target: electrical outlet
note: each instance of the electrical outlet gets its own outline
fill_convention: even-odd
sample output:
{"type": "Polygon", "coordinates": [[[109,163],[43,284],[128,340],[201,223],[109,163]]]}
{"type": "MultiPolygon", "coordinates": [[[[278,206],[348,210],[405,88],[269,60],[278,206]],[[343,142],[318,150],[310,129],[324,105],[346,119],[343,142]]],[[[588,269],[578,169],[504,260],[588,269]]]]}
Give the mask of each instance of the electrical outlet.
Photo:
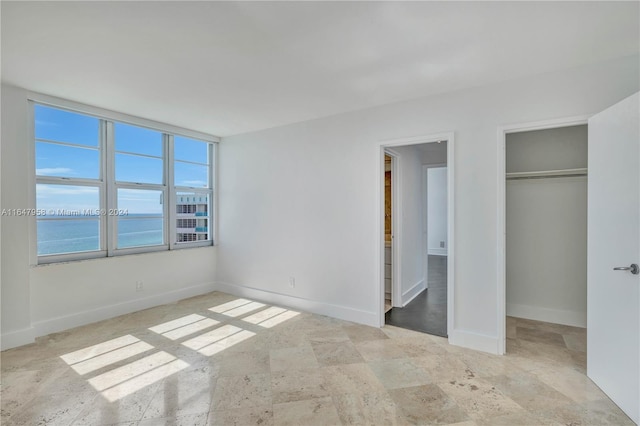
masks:
{"type": "Polygon", "coordinates": [[[295,288],[295,277],[289,277],[289,285],[291,288],[295,288]]]}
{"type": "Polygon", "coordinates": [[[144,287],[143,281],[136,281],[136,291],[138,292],[143,291],[144,287]]]}
{"type": "Polygon", "coordinates": [[[440,241],[440,248],[445,248],[445,241],[440,241]]]}

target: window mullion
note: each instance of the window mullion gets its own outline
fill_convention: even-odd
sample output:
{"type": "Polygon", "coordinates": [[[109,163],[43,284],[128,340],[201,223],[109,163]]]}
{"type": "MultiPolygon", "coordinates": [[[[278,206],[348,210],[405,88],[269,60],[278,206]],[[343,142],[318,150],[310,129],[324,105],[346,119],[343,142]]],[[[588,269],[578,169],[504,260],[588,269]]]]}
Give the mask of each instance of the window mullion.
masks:
{"type": "MultiPolygon", "coordinates": [[[[115,154],[114,131],[114,125],[112,121],[105,121],[105,143],[106,147],[105,152],[106,162],[105,166],[106,178],[106,207],[105,212],[116,208],[116,192],[117,190],[115,182],[115,154]]],[[[107,245],[107,256],[113,256],[116,247],[117,225],[117,218],[113,215],[105,215],[106,222],[107,235],[106,239],[107,245]]]]}
{"type": "MultiPolygon", "coordinates": [[[[109,185],[107,185],[107,181],[108,157],[106,148],[108,135],[107,130],[108,125],[106,120],[100,120],[100,135],[99,139],[100,159],[100,206],[101,212],[106,211],[107,205],[109,185]]],[[[108,241],[109,237],[107,219],[103,214],[100,218],[100,250],[108,252],[108,241]]]]}
{"type": "Polygon", "coordinates": [[[209,238],[214,246],[216,245],[217,227],[217,193],[216,189],[217,177],[217,151],[218,145],[214,143],[210,143],[208,152],[209,158],[209,190],[210,188],[209,197],[209,218],[208,222],[209,230],[209,238]]]}
{"type": "Polygon", "coordinates": [[[174,176],[174,139],[173,135],[166,134],[167,142],[167,154],[165,157],[167,164],[166,171],[168,193],[167,198],[167,203],[168,212],[167,216],[168,224],[168,242],[170,249],[174,249],[176,242],[175,236],[176,236],[177,219],[176,202],[176,191],[174,185],[175,181],[174,176]]]}

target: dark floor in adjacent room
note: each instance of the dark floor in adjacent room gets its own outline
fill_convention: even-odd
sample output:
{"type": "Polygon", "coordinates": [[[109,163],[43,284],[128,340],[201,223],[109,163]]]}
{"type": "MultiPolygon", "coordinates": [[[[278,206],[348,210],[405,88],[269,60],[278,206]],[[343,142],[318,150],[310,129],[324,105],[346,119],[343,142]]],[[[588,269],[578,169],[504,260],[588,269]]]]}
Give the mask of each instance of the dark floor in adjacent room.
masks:
{"type": "Polygon", "coordinates": [[[428,289],[424,291],[403,308],[394,307],[385,314],[385,324],[386,324],[445,337],[447,336],[447,256],[429,256],[428,260],[429,264],[428,285],[428,289]]]}

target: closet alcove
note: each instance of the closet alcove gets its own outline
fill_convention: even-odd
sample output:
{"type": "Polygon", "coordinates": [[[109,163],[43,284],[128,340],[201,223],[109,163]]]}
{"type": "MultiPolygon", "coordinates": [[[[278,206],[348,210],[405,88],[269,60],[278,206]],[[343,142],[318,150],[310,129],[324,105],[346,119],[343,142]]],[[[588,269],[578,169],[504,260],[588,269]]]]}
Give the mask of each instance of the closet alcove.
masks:
{"type": "Polygon", "coordinates": [[[506,134],[506,284],[507,316],[586,328],[587,288],[587,124],[575,126],[506,134]]]}

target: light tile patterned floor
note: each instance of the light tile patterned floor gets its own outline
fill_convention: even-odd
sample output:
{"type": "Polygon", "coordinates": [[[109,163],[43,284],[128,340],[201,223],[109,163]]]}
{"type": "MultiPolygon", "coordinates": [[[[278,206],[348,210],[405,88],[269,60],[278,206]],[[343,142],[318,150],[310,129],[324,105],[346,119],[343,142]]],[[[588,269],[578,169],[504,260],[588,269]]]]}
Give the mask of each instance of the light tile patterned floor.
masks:
{"type": "Polygon", "coordinates": [[[2,425],[265,425],[362,425],[385,424],[528,425],[617,425],[634,424],[584,375],[586,337],[583,329],[508,318],[508,356],[495,356],[448,345],[446,339],[388,326],[380,330],[322,316],[274,307],[216,292],[40,338],[34,344],[1,353],[1,395],[2,425]]]}

